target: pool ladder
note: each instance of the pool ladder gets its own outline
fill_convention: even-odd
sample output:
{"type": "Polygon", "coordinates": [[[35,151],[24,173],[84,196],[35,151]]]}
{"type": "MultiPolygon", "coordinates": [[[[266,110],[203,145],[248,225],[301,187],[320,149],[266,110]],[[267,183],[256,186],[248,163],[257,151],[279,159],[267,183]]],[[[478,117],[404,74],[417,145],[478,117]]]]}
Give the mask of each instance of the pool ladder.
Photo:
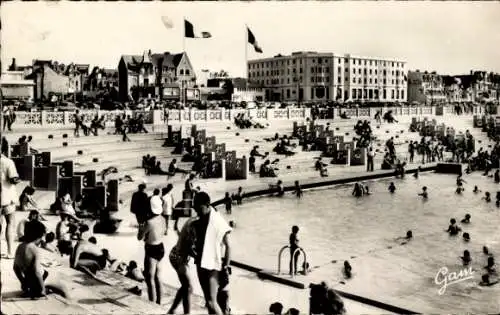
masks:
{"type": "MultiPolygon", "coordinates": [[[[305,267],[304,270],[304,275],[308,274],[307,273],[307,256],[304,250],[300,247],[298,247],[294,252],[292,256],[291,257],[292,260],[293,258],[297,252],[302,252],[304,258],[303,265],[305,267]]],[[[281,273],[281,260],[284,249],[285,250],[291,247],[289,245],[285,245],[287,246],[284,246],[280,249],[278,257],[278,269],[277,274],[280,275],[281,273]]],[[[294,277],[297,270],[293,270],[295,265],[295,264],[292,263],[292,277],[294,277]]]]}

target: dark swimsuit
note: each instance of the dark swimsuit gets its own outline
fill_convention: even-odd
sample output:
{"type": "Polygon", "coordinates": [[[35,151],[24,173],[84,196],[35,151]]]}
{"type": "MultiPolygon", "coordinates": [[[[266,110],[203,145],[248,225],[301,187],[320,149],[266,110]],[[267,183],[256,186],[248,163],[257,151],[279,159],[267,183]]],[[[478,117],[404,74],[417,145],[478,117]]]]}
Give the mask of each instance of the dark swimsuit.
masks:
{"type": "Polygon", "coordinates": [[[150,257],[158,261],[162,260],[162,259],[165,255],[165,249],[163,243],[162,243],[155,245],[145,244],[145,252],[146,256],[150,257]]]}

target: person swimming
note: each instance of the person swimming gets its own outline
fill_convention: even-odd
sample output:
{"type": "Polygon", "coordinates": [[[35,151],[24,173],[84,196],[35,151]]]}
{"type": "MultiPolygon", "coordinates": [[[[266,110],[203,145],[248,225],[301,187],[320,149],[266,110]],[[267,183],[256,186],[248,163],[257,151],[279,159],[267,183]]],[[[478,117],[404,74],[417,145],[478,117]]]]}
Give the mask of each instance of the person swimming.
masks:
{"type": "Polygon", "coordinates": [[[463,239],[465,242],[469,242],[470,241],[470,237],[469,233],[465,232],[464,234],[463,232],[463,239]]]}
{"type": "Polygon", "coordinates": [[[480,191],[477,185],[475,186],[474,187],[473,192],[476,193],[482,192],[481,191],[481,189],[480,191]]]}
{"type": "Polygon", "coordinates": [[[451,219],[450,220],[450,224],[446,232],[448,232],[450,236],[454,236],[458,235],[458,234],[461,230],[461,228],[456,224],[456,220],[453,218],[451,219]]]}
{"type": "Polygon", "coordinates": [[[350,279],[352,276],[352,267],[348,261],[344,261],[344,265],[343,272],[344,276],[346,279],[350,279]]]}
{"type": "Polygon", "coordinates": [[[394,193],[396,191],[396,187],[394,183],[395,182],[391,182],[388,188],[388,189],[390,193],[394,193]]]}
{"type": "Polygon", "coordinates": [[[363,187],[363,194],[366,195],[370,195],[371,193],[369,189],[369,187],[370,186],[366,185],[361,186],[363,187]]]}
{"type": "Polygon", "coordinates": [[[466,214],[464,218],[464,219],[461,220],[461,223],[465,223],[466,224],[470,223],[471,216],[470,214],[466,214]]]}
{"type": "Polygon", "coordinates": [[[455,193],[458,194],[462,194],[462,191],[463,193],[465,189],[464,188],[462,185],[463,184],[461,184],[457,186],[455,193]]]}
{"type": "Polygon", "coordinates": [[[471,258],[470,252],[468,250],[464,250],[463,255],[464,256],[460,257],[464,266],[466,266],[470,264],[472,259],[471,258]]]}
{"type": "Polygon", "coordinates": [[[413,175],[414,178],[416,179],[420,178],[419,177],[420,166],[413,175]]]}
{"type": "Polygon", "coordinates": [[[364,191],[362,185],[358,183],[355,183],[353,190],[352,195],[356,197],[362,197],[364,191]]]}
{"type": "Polygon", "coordinates": [[[489,192],[485,192],[485,195],[482,199],[486,201],[487,202],[491,202],[491,196],[489,192]]]}
{"type": "Polygon", "coordinates": [[[424,198],[425,199],[429,198],[428,197],[427,187],[425,186],[423,187],[422,188],[422,192],[418,194],[420,196],[424,198]]]}
{"type": "Polygon", "coordinates": [[[299,183],[299,181],[295,181],[295,189],[294,194],[295,194],[297,198],[301,198],[303,194],[301,187],[299,183]]]}
{"type": "Polygon", "coordinates": [[[487,264],[484,268],[489,272],[487,273],[496,273],[494,257],[490,256],[487,260],[487,264]]]}
{"type": "Polygon", "coordinates": [[[490,275],[488,274],[483,274],[481,278],[481,282],[479,282],[479,285],[482,286],[491,286],[496,284],[500,281],[498,279],[492,280],[490,279],[490,275]]]}
{"type": "Polygon", "coordinates": [[[465,183],[467,182],[462,178],[462,175],[459,175],[456,180],[456,184],[457,186],[461,186],[465,183]]]}
{"type": "Polygon", "coordinates": [[[486,256],[490,256],[492,255],[489,251],[488,247],[487,246],[483,246],[482,251],[483,249],[483,254],[488,255],[486,256]]]}
{"type": "Polygon", "coordinates": [[[399,244],[402,245],[404,245],[408,243],[413,237],[413,235],[412,230],[408,230],[406,233],[406,236],[400,237],[398,237],[394,240],[398,241],[399,240],[403,240],[403,242],[399,244]]]}

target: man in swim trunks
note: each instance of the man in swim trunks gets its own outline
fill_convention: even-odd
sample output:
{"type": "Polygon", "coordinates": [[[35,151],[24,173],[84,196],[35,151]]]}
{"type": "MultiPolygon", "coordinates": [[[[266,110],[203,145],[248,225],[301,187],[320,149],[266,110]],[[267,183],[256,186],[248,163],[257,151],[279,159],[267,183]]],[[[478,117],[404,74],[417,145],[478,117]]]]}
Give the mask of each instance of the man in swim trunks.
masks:
{"type": "Polygon", "coordinates": [[[92,239],[96,238],[92,237],[87,240],[85,239],[79,240],[74,249],[70,258],[70,263],[71,267],[79,270],[88,271],[94,273],[105,268],[107,264],[107,259],[109,255],[107,251],[100,248],[92,239]]]}
{"type": "Polygon", "coordinates": [[[156,303],[161,305],[161,300],[163,293],[163,289],[159,277],[162,268],[160,263],[165,255],[165,248],[162,241],[166,228],[164,219],[161,215],[163,210],[161,206],[159,207],[154,207],[150,212],[145,223],[139,227],[139,231],[137,236],[138,240],[144,240],[145,244],[144,275],[148,290],[148,299],[154,303],[156,295],[156,303]]]}
{"type": "Polygon", "coordinates": [[[0,200],[1,204],[0,213],[0,233],[2,229],[2,220],[1,216],[5,216],[6,226],[5,236],[7,243],[7,254],[4,258],[13,259],[12,253],[15,235],[14,231],[15,227],[15,217],[16,203],[18,198],[16,186],[20,181],[16,166],[13,160],[8,157],[9,145],[6,139],[2,137],[1,150],[1,159],[0,163],[1,173],[1,196],[0,200]]]}
{"type": "MultiPolygon", "coordinates": [[[[27,229],[22,243],[18,246],[16,251],[13,269],[21,284],[23,292],[23,296],[34,298],[39,298],[44,296],[47,294],[45,281],[49,276],[48,272],[44,270],[41,264],[42,259],[39,247],[46,232],[45,226],[40,221],[33,221],[30,225],[30,229],[27,229]]],[[[66,297],[68,296],[65,288],[59,285],[51,285],[51,288],[66,297]]]]}

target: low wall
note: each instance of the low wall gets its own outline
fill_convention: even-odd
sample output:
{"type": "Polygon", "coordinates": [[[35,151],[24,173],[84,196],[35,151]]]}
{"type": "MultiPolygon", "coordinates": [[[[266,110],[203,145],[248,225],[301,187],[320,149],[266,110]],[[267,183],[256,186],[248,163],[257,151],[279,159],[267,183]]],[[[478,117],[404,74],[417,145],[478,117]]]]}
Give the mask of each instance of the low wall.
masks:
{"type": "MultiPolygon", "coordinates": [[[[303,120],[311,117],[311,112],[309,108],[286,108],[282,109],[231,109],[199,110],[195,109],[175,110],[153,110],[149,111],[139,110],[117,110],[113,111],[95,110],[81,110],[80,113],[83,117],[84,123],[89,123],[97,115],[104,118],[106,126],[113,126],[115,117],[125,115],[135,117],[143,114],[146,124],[159,125],[164,125],[167,121],[167,113],[169,123],[181,123],[185,122],[194,123],[206,123],[231,122],[239,114],[244,114],[256,121],[303,120]]],[[[50,111],[42,111],[38,112],[16,112],[16,120],[13,126],[15,128],[42,128],[46,129],[57,128],[72,128],[74,123],[74,112],[66,111],[62,112],[50,111]]],[[[426,115],[433,116],[437,114],[449,115],[454,113],[454,106],[448,106],[442,107],[434,106],[423,106],[419,107],[397,107],[385,108],[381,107],[363,108],[333,108],[333,118],[339,117],[341,112],[345,112],[350,118],[365,118],[374,117],[375,113],[380,110],[384,113],[388,110],[392,110],[395,116],[419,116],[426,115]]],[[[485,113],[484,107],[479,106],[475,106],[472,114],[481,115],[485,113]]]]}

